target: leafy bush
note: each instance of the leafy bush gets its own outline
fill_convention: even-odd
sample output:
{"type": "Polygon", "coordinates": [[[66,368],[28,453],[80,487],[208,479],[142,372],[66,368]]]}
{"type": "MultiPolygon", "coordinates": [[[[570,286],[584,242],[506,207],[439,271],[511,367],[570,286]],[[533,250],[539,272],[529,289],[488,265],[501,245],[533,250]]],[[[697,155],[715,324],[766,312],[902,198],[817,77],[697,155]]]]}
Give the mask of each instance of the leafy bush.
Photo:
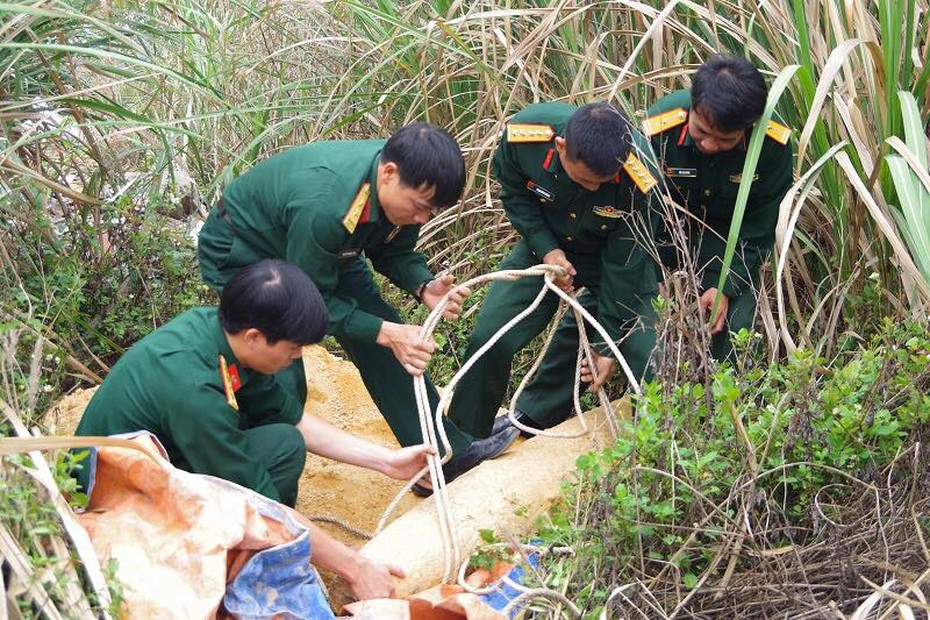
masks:
{"type": "MultiPolygon", "coordinates": [[[[816,543],[826,521],[843,521],[844,508],[865,485],[891,484],[887,468],[911,445],[924,440],[930,427],[930,334],[923,325],[884,323],[882,333],[862,350],[828,362],[800,349],[781,364],[751,368],[741,375],[728,365],[720,366],[706,384],[648,385],[637,403],[635,419],[626,422],[615,445],[603,452],[586,454],[578,459],[578,481],[565,490],[574,505],[555,513],[544,534],[548,542],[572,545],[579,553],[570,566],[556,566],[553,573],[567,578],[568,596],[590,611],[602,608],[612,585],[635,578],[646,581],[663,574],[684,590],[725,577],[719,558],[736,534],[751,538],[755,547],[772,548],[816,543]]],[[[930,481],[923,476],[914,483],[925,489],[930,481]]]]}

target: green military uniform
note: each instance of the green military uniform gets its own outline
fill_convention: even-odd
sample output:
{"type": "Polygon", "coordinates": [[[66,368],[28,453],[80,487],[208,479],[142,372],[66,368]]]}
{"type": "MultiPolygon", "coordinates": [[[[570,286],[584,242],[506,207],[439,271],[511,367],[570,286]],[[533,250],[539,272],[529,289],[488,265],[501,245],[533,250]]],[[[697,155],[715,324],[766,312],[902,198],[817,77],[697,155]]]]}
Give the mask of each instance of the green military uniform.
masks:
{"type": "MultiPolygon", "coordinates": [[[[696,148],[689,132],[690,92],[680,89],[664,97],[648,110],[644,128],[651,141],[667,186],[674,200],[693,214],[694,218],[681,217],[691,256],[699,273],[703,289],[717,288],[725,249],[751,130],[736,148],[710,156],[703,154],[696,148]]],[[[788,140],[791,130],[773,120],[768,126],[739,234],[737,247],[723,291],[730,299],[726,331],[739,331],[742,327],[752,328],[755,311],[759,268],[772,247],[780,203],[792,183],[792,151],[788,140]]],[[[660,254],[666,267],[675,270],[680,264],[676,250],[671,244],[671,237],[667,232],[660,235],[660,254]]],[[[730,351],[728,332],[713,337],[712,352],[717,359],[724,359],[730,351]]]]}
{"type": "Polygon", "coordinates": [[[214,308],[199,308],[185,312],[144,338],[127,351],[113,368],[88,405],[76,431],[78,436],[102,436],[146,430],[158,437],[174,466],[188,471],[211,475],[232,481],[271,498],[293,506],[296,502],[298,483],[306,458],[305,441],[296,426],[302,416],[302,404],[272,377],[242,367],[232,351],[214,308]]]}
{"type": "MultiPolygon", "coordinates": [[[[629,159],[614,181],[603,184],[597,191],[589,191],[572,181],[565,172],[555,147],[555,138],[562,135],[575,106],[558,103],[543,103],[530,106],[515,116],[507,127],[493,159],[493,172],[501,184],[501,200],[512,225],[524,237],[502,264],[500,269],[523,269],[540,263],[547,252],[561,247],[577,271],[575,285],[589,288],[582,301],[617,342],[627,334],[635,341],[646,340],[646,356],[628,360],[637,374],[643,373],[654,337],[652,330],[634,329],[639,314],[655,294],[654,272],[639,243],[652,236],[647,196],[656,178],[636,155],[629,159]]],[[[478,437],[487,436],[507,388],[513,356],[545,328],[558,307],[559,298],[549,291],[537,309],[504,335],[478,360],[458,385],[449,416],[460,429],[478,437]]],[[[567,318],[558,331],[537,376],[520,399],[520,409],[541,422],[549,413],[565,418],[571,411],[572,391],[578,339],[573,318],[567,318]]],[[[531,305],[542,285],[540,278],[493,282],[481,309],[466,354],[466,360],[495,335],[505,323],[531,305]]],[[[589,328],[588,334],[594,343],[601,338],[589,328]]],[[[640,149],[648,145],[640,136],[640,149]]],[[[620,346],[626,356],[627,341],[620,346]]],[[[600,351],[610,351],[601,342],[600,351]]]]}
{"type": "MultiPolygon", "coordinates": [[[[263,258],[283,259],[302,269],[320,289],[329,311],[329,330],[357,366],[368,391],[400,443],[406,446],[422,442],[412,378],[389,349],[374,342],[384,321],[403,323],[396,310],[382,299],[365,258],[394,284],[412,294],[433,277],[422,254],[414,250],[420,226],[394,226],[383,214],[377,195],[377,171],[384,140],[367,141],[319,142],[287,150],[260,163],[225,187],[221,204],[212,210],[199,236],[200,265],[205,281],[219,291],[238,270],[263,258]]],[[[291,382],[306,393],[302,362],[294,362],[291,382]]],[[[468,445],[469,439],[451,430],[449,437],[455,452],[468,445]]],[[[430,403],[435,410],[439,396],[427,379],[430,403]]]]}

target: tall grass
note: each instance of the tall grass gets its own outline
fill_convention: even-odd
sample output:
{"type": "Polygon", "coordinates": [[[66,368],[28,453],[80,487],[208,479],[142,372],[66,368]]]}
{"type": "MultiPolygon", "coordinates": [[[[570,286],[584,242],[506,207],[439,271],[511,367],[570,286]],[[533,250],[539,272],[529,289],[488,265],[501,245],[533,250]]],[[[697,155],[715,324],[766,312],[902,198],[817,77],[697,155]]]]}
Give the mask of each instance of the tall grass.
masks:
{"type": "MultiPolygon", "coordinates": [[[[320,4],[277,2],[84,3],[52,1],[0,3],[0,103],[3,237],[8,249],[42,246],[51,257],[74,257],[71,282],[55,282],[47,258],[17,249],[9,252],[4,288],[31,296],[71,298],[94,276],[132,263],[112,248],[114,204],[156,215],[184,217],[211,204],[222,184],[257,161],[290,145],[318,139],[384,136],[404,122],[424,118],[449,128],[463,144],[469,160],[469,190],[460,207],[426,226],[421,244],[436,262],[466,278],[481,268],[471,261],[477,245],[499,255],[513,242],[513,234],[497,203],[487,164],[507,116],[534,101],[611,99],[635,115],[669,90],[689,86],[689,74],[713,51],[741,52],[772,77],[791,64],[800,66],[775,110],[795,131],[798,179],[816,166],[817,174],[789,194],[781,226],[769,289],[782,304],[763,302],[767,340],[774,354],[802,343],[830,353],[842,332],[869,333],[880,315],[925,315],[928,296],[925,179],[920,163],[927,152],[920,123],[930,112],[928,34],[920,25],[929,8],[927,0],[728,2],[672,2],[656,8],[625,0],[610,3],[378,2],[343,1],[320,4]],[[19,285],[10,274],[19,274],[53,283],[49,287],[19,285]]],[[[91,324],[65,329],[59,345],[100,372],[107,367],[93,358],[105,334],[91,324]]],[[[52,328],[77,309],[46,297],[40,321],[52,328]]],[[[22,305],[6,297],[2,304],[6,317],[22,317],[22,305]]],[[[168,312],[153,309],[152,325],[168,312]]]]}

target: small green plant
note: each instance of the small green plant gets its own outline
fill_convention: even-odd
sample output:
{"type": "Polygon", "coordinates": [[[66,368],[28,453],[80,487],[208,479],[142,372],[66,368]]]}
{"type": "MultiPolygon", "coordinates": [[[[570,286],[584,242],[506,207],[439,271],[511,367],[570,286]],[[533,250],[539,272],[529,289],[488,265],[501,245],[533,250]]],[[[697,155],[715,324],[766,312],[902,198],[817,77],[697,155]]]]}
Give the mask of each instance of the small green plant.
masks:
{"type": "Polygon", "coordinates": [[[479,535],[484,545],[469,558],[469,568],[473,570],[484,568],[490,571],[500,562],[511,562],[513,558],[513,553],[507,544],[497,538],[493,530],[487,529],[479,529],[479,535]]]}

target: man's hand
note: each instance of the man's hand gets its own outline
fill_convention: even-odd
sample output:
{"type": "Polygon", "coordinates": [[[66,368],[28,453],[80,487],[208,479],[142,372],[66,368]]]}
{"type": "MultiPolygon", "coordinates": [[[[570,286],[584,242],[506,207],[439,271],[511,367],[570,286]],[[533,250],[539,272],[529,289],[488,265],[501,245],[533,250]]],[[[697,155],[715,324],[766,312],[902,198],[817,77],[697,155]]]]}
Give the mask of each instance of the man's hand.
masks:
{"type": "Polygon", "coordinates": [[[379,471],[392,478],[407,481],[427,466],[427,459],[429,455],[436,453],[436,449],[428,444],[421,444],[391,451],[379,471]]]}
{"type": "Polygon", "coordinates": [[[567,274],[564,278],[558,278],[554,280],[555,285],[565,292],[570,293],[573,287],[573,279],[576,274],[576,270],[568,259],[564,251],[558,248],[550,251],[543,257],[543,263],[547,265],[559,266],[564,268],[567,274]]]}
{"type": "Polygon", "coordinates": [[[392,576],[402,578],[406,576],[402,569],[394,565],[377,563],[371,560],[359,556],[361,560],[355,570],[348,574],[346,578],[354,594],[360,600],[383,598],[392,598],[395,593],[395,587],[392,576]]]}
{"type": "Polygon", "coordinates": [[[422,292],[421,300],[430,310],[434,309],[446,294],[453,291],[449,298],[448,303],[443,313],[443,317],[450,320],[457,320],[461,313],[463,302],[471,292],[467,287],[454,287],[454,279],[452,275],[446,274],[427,283],[422,292]]]}
{"type": "Polygon", "coordinates": [[[611,357],[602,356],[596,352],[592,351],[592,356],[594,364],[594,373],[585,358],[582,363],[581,372],[581,381],[590,385],[586,391],[593,393],[599,390],[609,378],[612,374],[614,369],[616,360],[611,357]]]}
{"type": "Polygon", "coordinates": [[[422,326],[402,324],[384,321],[376,340],[377,344],[390,348],[396,358],[408,373],[414,376],[422,375],[436,347],[436,342],[432,340],[421,342],[422,326]]]}
{"type": "MultiPolygon", "coordinates": [[[[726,294],[719,293],[720,300],[717,313],[714,322],[709,326],[711,334],[715,335],[723,331],[725,324],[730,300],[726,294]]],[[[708,318],[709,314],[713,309],[714,302],[718,294],[718,288],[709,288],[699,297],[699,306],[703,318],[708,318]]]]}

